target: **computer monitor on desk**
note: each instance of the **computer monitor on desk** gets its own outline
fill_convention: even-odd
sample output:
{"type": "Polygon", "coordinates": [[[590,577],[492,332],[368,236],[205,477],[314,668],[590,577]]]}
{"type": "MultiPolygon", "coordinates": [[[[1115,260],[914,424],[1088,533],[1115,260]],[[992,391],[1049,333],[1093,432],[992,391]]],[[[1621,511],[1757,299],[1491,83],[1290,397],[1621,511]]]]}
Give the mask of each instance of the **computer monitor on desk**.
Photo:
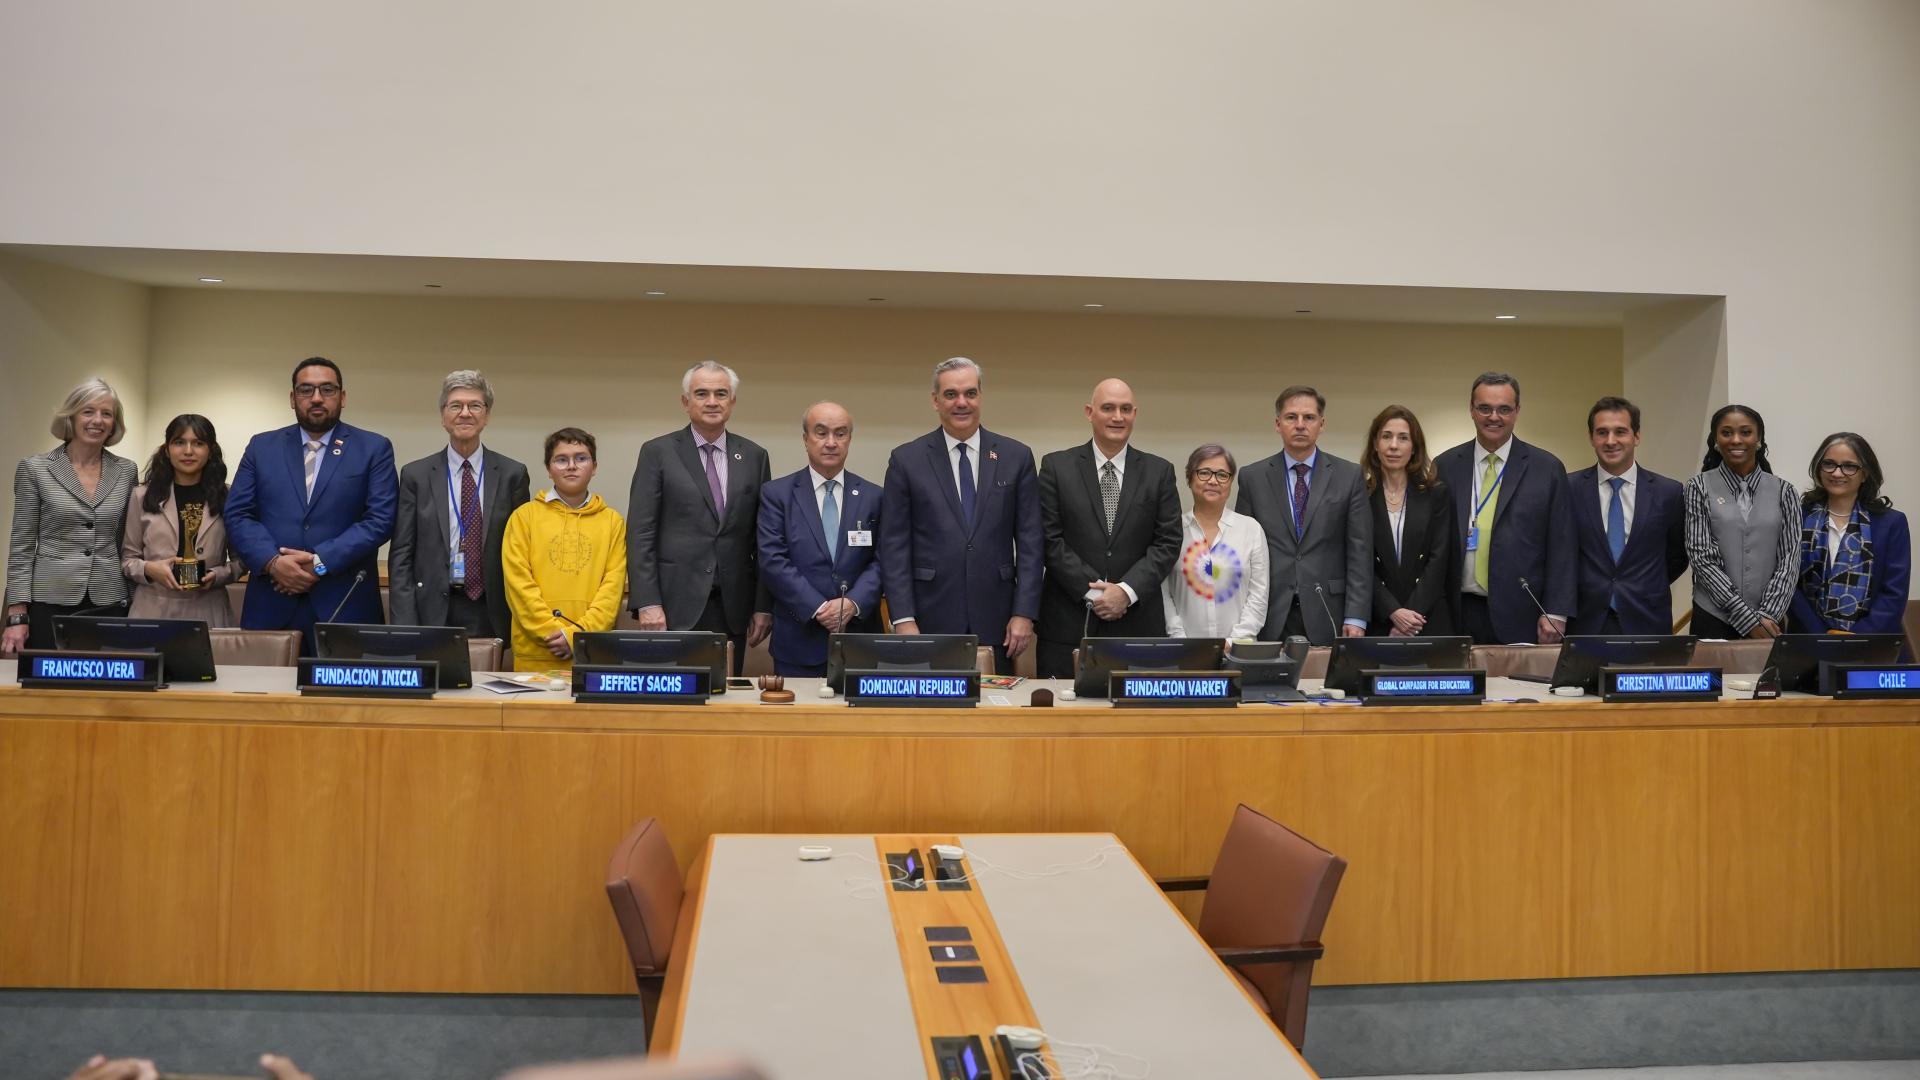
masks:
{"type": "Polygon", "coordinates": [[[1441,637],[1379,637],[1341,637],[1334,640],[1324,684],[1328,689],[1339,689],[1350,695],[1359,695],[1362,691],[1363,672],[1374,670],[1464,670],[1471,667],[1471,638],[1463,636],[1441,637]]]}
{"type": "Polygon", "coordinates": [[[1602,667],[1683,667],[1690,663],[1698,640],[1689,635],[1573,635],[1563,638],[1551,681],[1552,687],[1579,686],[1588,694],[1600,694],[1600,672],[1602,667]]]}
{"type": "Polygon", "coordinates": [[[726,651],[727,636],[718,632],[694,631],[607,631],[578,633],[573,637],[574,663],[585,666],[672,667],[708,670],[710,694],[725,694],[728,676],[726,651]]]}
{"type": "Polygon", "coordinates": [[[100,652],[156,652],[162,656],[162,673],[167,686],[211,682],[217,680],[208,624],[202,620],[113,618],[74,616],[54,616],[53,621],[55,648],[65,651],[100,652]]]}
{"type": "Polygon", "coordinates": [[[1764,667],[1778,671],[1780,690],[1820,694],[1820,671],[1822,664],[1893,664],[1899,662],[1904,636],[1899,634],[1785,634],[1774,638],[1764,667]]]}
{"type": "Polygon", "coordinates": [[[461,627],[320,623],[314,627],[319,658],[352,660],[367,659],[429,660],[437,662],[437,685],[441,690],[466,689],[472,686],[471,661],[467,631],[461,627]]]}
{"type": "Polygon", "coordinates": [[[829,638],[826,678],[834,690],[845,694],[846,673],[850,671],[975,671],[978,666],[978,638],[974,635],[831,634],[829,638]]]}
{"type": "Polygon", "coordinates": [[[1075,683],[1076,696],[1084,698],[1107,698],[1112,674],[1124,671],[1213,671],[1221,668],[1227,642],[1221,638],[1094,637],[1082,639],[1075,683]]]}

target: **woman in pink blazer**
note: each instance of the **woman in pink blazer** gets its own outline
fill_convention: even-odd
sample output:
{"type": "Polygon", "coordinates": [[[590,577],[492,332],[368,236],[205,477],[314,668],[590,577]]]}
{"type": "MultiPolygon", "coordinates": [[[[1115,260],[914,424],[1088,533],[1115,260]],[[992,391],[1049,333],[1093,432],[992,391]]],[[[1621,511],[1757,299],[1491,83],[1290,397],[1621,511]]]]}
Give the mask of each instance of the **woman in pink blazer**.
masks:
{"type": "Polygon", "coordinates": [[[194,413],[174,417],[166,429],[166,440],[149,461],[144,483],[133,489],[121,549],[123,572],[135,585],[129,616],[136,618],[203,619],[211,628],[236,625],[225,587],[240,573],[240,562],[229,549],[222,513],[227,493],[227,470],[211,421],[194,413]],[[200,561],[199,586],[183,587],[176,579],[175,566],[190,558],[200,561]]]}

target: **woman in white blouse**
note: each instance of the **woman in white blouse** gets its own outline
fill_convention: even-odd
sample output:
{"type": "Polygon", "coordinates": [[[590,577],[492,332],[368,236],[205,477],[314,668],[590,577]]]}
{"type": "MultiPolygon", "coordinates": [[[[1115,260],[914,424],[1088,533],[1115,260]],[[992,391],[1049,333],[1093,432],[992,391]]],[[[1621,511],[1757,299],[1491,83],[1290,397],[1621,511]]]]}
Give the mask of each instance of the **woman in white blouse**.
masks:
{"type": "Polygon", "coordinates": [[[1168,636],[1255,640],[1266,620],[1269,585],[1268,544],[1259,522],[1230,510],[1230,495],[1237,466],[1231,453],[1219,444],[1204,444],[1192,452],[1184,470],[1192,495],[1192,511],[1184,515],[1182,554],[1161,588],[1168,636]]]}

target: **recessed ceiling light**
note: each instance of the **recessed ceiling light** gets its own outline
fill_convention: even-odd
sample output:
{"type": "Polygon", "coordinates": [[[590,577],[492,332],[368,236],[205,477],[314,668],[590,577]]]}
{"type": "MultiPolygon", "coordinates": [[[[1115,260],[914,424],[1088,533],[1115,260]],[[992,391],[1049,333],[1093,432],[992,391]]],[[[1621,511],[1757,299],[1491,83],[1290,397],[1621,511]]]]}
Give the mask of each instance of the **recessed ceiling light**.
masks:
{"type": "Polygon", "coordinates": [[[1499,314],[1493,317],[1497,320],[1512,320],[1517,319],[1517,315],[1509,314],[1499,314]]]}
{"type": "Polygon", "coordinates": [[[1104,307],[1104,304],[1100,303],[1084,303],[1083,308],[1091,308],[1095,309],[1104,307]]]}
{"type": "Polygon", "coordinates": [[[216,277],[200,277],[199,281],[203,283],[216,284],[223,283],[224,279],[216,277]]]}
{"type": "Polygon", "coordinates": [[[658,290],[647,290],[644,295],[652,297],[663,297],[667,295],[666,291],[658,290]]]}
{"type": "Polygon", "coordinates": [[[427,283],[423,285],[423,288],[438,289],[443,287],[443,285],[435,283],[427,283]]]}
{"type": "Polygon", "coordinates": [[[886,302],[887,298],[881,297],[867,297],[868,302],[886,302]]]}
{"type": "Polygon", "coordinates": [[[1299,314],[1308,314],[1313,313],[1312,309],[1295,309],[1294,313],[1299,314]]]}

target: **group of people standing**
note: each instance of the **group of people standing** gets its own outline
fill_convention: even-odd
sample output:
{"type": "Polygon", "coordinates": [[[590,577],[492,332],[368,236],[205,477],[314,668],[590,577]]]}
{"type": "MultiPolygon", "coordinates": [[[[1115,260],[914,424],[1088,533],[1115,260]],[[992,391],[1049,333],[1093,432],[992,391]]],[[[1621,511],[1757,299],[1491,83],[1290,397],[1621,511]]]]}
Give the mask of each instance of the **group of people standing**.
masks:
{"type": "Polygon", "coordinates": [[[1696,635],[1753,638],[1795,631],[1898,632],[1909,592],[1910,542],[1905,519],[1882,493],[1881,467],[1866,439],[1845,431],[1823,439],[1810,464],[1807,494],[1772,472],[1761,415],[1737,404],[1713,415],[1701,472],[1682,484],[1637,465],[1641,410],[1621,397],[1600,398],[1587,417],[1595,464],[1570,474],[1557,457],[1516,437],[1521,387],[1510,374],[1482,374],[1468,395],[1475,439],[1430,457],[1415,413],[1393,404],[1373,418],[1358,463],[1319,448],[1328,403],[1312,386],[1288,386],[1274,402],[1281,451],[1241,469],[1223,444],[1196,447],[1183,468],[1192,508],[1183,514],[1173,464],[1132,444],[1140,407],[1125,381],[1102,380],[1084,407],[1091,440],[1044,456],[982,426],[983,372],[970,358],[950,358],[933,369],[934,431],[894,449],[878,484],[845,469],[855,426],[844,406],[823,400],[801,416],[807,467],[774,480],[766,450],[728,427],[740,386],[733,370],[708,360],[684,373],[681,401],[690,423],[642,446],[624,518],[592,490],[598,447],[591,433],[567,426],[544,440],[548,486],[535,494],[523,463],[482,444],[495,396],[479,371],[451,372],[439,392],[446,447],[396,471],[390,440],[344,422],[345,378],[331,359],[296,364],[289,399],[295,423],[251,439],[231,481],[212,421],[194,413],[172,419],[143,476],[111,450],[126,430],[120,398],[98,379],[77,387],[53,419],[58,446],[18,464],[1,653],[52,645],[52,617],[72,613],[233,621],[223,586],[250,572],[240,626],[303,631],[309,651],[315,622],[382,622],[377,551],[390,540],[390,606],[394,623],[462,626],[475,636],[509,638],[518,669],[567,666],[575,632],[613,629],[623,605],[640,629],[717,631],[734,642],[735,669],[765,639],[782,674],[820,675],[830,632],[880,630],[882,597],[896,633],[968,633],[993,646],[1000,671],[1031,648],[1041,677],[1070,675],[1073,649],[1085,635],[1256,638],[1466,634],[1481,643],[1558,641],[1566,633],[1669,633],[1672,583],[1692,566],[1696,635]]]}

